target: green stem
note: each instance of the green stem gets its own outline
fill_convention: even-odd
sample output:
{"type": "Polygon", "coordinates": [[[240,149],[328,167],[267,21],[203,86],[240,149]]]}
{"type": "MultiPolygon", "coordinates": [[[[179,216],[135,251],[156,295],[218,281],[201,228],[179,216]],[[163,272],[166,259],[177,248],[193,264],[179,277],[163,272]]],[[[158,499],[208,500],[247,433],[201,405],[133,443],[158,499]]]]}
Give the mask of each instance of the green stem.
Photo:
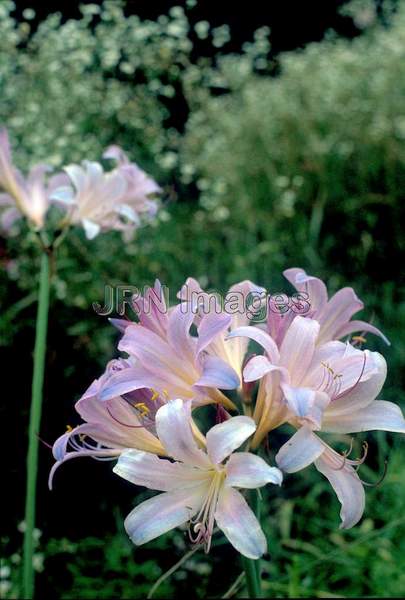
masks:
{"type": "Polygon", "coordinates": [[[42,403],[48,317],[50,283],[49,270],[49,254],[44,250],[41,260],[41,266],[39,284],[39,292],[37,313],[33,371],[31,408],[30,413],[26,487],[25,522],[23,557],[23,599],[32,599],[34,592],[34,577],[33,560],[34,544],[33,533],[35,525],[36,491],[38,464],[38,452],[39,440],[38,435],[40,426],[42,403]]]}
{"type": "MultiPolygon", "coordinates": [[[[255,560],[242,556],[242,563],[246,577],[246,581],[249,598],[262,598],[261,589],[261,576],[260,559],[255,560]]],[[[260,521],[260,499],[257,490],[251,490],[250,497],[252,510],[254,511],[259,521],[260,521]]]]}

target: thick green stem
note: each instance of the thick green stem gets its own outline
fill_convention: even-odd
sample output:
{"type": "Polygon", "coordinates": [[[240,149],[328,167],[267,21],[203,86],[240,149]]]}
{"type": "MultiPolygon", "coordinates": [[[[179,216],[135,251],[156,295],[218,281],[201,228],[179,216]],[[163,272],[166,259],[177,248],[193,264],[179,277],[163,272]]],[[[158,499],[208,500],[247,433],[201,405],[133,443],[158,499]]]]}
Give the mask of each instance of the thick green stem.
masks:
{"type": "MultiPolygon", "coordinates": [[[[260,559],[255,560],[242,556],[242,563],[246,577],[246,582],[249,598],[262,598],[261,589],[261,576],[260,559]]],[[[256,490],[251,490],[250,497],[250,504],[258,519],[260,522],[260,499],[256,490]]]]}
{"type": "Polygon", "coordinates": [[[23,551],[23,599],[32,599],[34,592],[34,577],[33,560],[34,544],[33,533],[35,525],[36,497],[36,489],[38,465],[38,450],[39,440],[38,436],[40,425],[42,404],[47,332],[50,284],[49,267],[49,256],[45,250],[42,255],[39,285],[39,293],[37,313],[33,371],[31,407],[30,411],[29,434],[27,461],[25,518],[24,546],[23,551]]]}

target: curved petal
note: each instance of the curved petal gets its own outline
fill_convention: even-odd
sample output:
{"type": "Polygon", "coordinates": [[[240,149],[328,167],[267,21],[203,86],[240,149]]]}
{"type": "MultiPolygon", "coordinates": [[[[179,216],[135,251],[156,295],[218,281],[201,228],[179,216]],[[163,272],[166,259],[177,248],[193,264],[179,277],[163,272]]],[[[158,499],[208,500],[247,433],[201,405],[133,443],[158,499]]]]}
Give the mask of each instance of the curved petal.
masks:
{"type": "Polygon", "coordinates": [[[364,354],[366,362],[364,370],[369,372],[356,380],[351,388],[347,390],[341,395],[331,402],[325,411],[325,418],[329,419],[348,414],[366,407],[378,396],[385,382],[387,371],[387,365],[383,356],[376,352],[369,352],[367,349],[364,354]],[[362,380],[365,375],[366,379],[362,380]]]}
{"type": "Polygon", "coordinates": [[[251,489],[261,487],[269,483],[281,485],[283,478],[282,472],[277,467],[271,467],[260,457],[248,452],[240,452],[232,454],[226,465],[226,485],[236,487],[247,488],[251,489]]]}
{"type": "Polygon", "coordinates": [[[316,460],[325,450],[325,444],[307,427],[303,426],[281,447],[275,458],[277,464],[280,469],[288,473],[294,473],[306,467],[316,460]]]}
{"type": "Polygon", "coordinates": [[[299,386],[304,378],[311,364],[320,327],[319,323],[314,320],[297,315],[291,324],[286,333],[280,348],[280,364],[288,369],[293,386],[299,386]]]}
{"type": "Polygon", "coordinates": [[[150,489],[162,491],[170,491],[178,489],[184,489],[201,485],[205,478],[208,482],[210,475],[198,470],[177,462],[173,463],[168,460],[160,458],[153,454],[134,450],[129,450],[121,454],[119,459],[113,470],[118,475],[134,484],[146,487],[150,489]]]}
{"type": "Polygon", "coordinates": [[[321,428],[323,413],[330,401],[329,397],[326,393],[317,391],[307,388],[293,387],[289,385],[282,383],[281,386],[289,409],[294,415],[300,419],[306,419],[317,429],[321,428]]]}
{"type": "Polygon", "coordinates": [[[197,355],[208,346],[216,337],[227,330],[231,323],[232,317],[224,313],[219,314],[214,312],[203,316],[198,327],[198,336],[197,355]]]}
{"type": "Polygon", "coordinates": [[[237,448],[241,446],[256,430],[256,424],[252,418],[245,416],[236,416],[211,428],[206,435],[207,445],[207,452],[212,462],[216,464],[221,462],[237,448]]]}
{"type": "Polygon", "coordinates": [[[344,459],[327,446],[325,451],[315,462],[316,467],[330,482],[341,504],[341,509],[340,514],[342,521],[340,527],[346,529],[355,525],[360,519],[364,511],[365,503],[365,495],[363,486],[354,468],[346,462],[343,462],[344,459]]]}
{"type": "Polygon", "coordinates": [[[267,548],[266,539],[258,521],[254,514],[241,494],[236,490],[231,487],[223,486],[219,496],[215,517],[218,526],[238,552],[247,557],[253,559],[257,559],[265,553],[267,548]]]}
{"type": "Polygon", "coordinates": [[[322,426],[322,431],[333,433],[351,433],[368,431],[373,430],[381,430],[401,433],[405,433],[405,421],[400,407],[392,402],[375,400],[364,408],[353,412],[329,418],[325,416],[322,426]]]}
{"type": "Polygon", "coordinates": [[[347,323],[340,329],[335,334],[338,339],[351,334],[355,332],[367,332],[372,333],[382,338],[387,345],[391,345],[388,339],[379,329],[372,325],[366,322],[359,320],[354,320],[347,323]]]}
{"type": "Polygon", "coordinates": [[[270,362],[266,356],[258,355],[260,356],[255,356],[248,360],[245,367],[243,371],[243,378],[245,382],[251,382],[260,379],[265,375],[270,372],[276,370],[284,371],[287,377],[288,375],[286,370],[272,364],[270,362]]]}
{"type": "Polygon", "coordinates": [[[124,524],[127,532],[130,538],[134,544],[139,545],[143,544],[185,523],[189,520],[197,513],[201,506],[207,491],[207,486],[201,486],[197,488],[167,492],[161,494],[145,501],[132,510],[125,520],[124,524]]]}
{"type": "Polygon", "coordinates": [[[156,429],[160,440],[167,451],[168,455],[187,464],[204,469],[209,469],[211,464],[206,454],[199,448],[193,436],[190,422],[191,418],[191,407],[190,402],[184,402],[180,399],[170,401],[159,409],[156,414],[156,429]]]}
{"type": "Polygon", "coordinates": [[[328,302],[322,311],[318,312],[316,316],[321,325],[321,330],[319,336],[318,343],[323,343],[337,338],[336,333],[343,328],[355,313],[361,310],[364,306],[363,302],[357,297],[353,289],[347,287],[339,290],[328,302]]]}
{"type": "Polygon", "coordinates": [[[269,334],[255,326],[245,326],[234,329],[227,337],[227,339],[241,336],[246,337],[254,341],[263,347],[272,363],[277,364],[279,361],[279,352],[276,344],[269,334]]]}
{"type": "Polygon", "coordinates": [[[290,283],[300,292],[307,292],[309,297],[308,300],[313,311],[322,309],[326,304],[328,299],[327,288],[322,280],[313,276],[309,276],[302,268],[291,268],[284,271],[283,274],[290,283]]]}
{"type": "Polygon", "coordinates": [[[91,240],[93,239],[100,233],[101,229],[100,225],[91,220],[87,218],[83,218],[82,221],[83,228],[84,228],[87,239],[91,240]]]}
{"type": "Polygon", "coordinates": [[[192,387],[212,387],[225,390],[230,389],[235,389],[239,387],[240,381],[239,377],[235,371],[226,361],[219,357],[215,356],[205,355],[203,363],[203,372],[201,377],[192,387]]]}
{"type": "Polygon", "coordinates": [[[179,356],[191,362],[194,362],[196,349],[196,339],[191,337],[190,332],[190,328],[193,322],[195,315],[190,305],[184,302],[175,307],[170,313],[168,319],[167,338],[169,343],[179,356]]]}

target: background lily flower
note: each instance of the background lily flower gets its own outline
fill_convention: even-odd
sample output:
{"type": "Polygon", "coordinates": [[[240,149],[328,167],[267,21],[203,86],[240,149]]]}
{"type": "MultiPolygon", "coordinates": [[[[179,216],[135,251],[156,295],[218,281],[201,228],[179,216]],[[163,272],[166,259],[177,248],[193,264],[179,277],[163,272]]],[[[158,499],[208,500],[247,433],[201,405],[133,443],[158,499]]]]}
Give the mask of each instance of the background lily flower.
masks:
{"type": "Polygon", "coordinates": [[[41,163],[31,169],[25,180],[22,174],[12,163],[11,153],[7,129],[0,129],[0,188],[6,193],[0,194],[0,209],[2,209],[1,223],[4,230],[8,230],[17,219],[25,216],[37,230],[44,226],[44,219],[50,203],[50,198],[55,189],[67,183],[68,179],[66,175],[62,173],[51,175],[52,167],[41,163]]]}
{"type": "Polygon", "coordinates": [[[282,484],[282,474],[278,469],[267,465],[260,457],[244,452],[232,454],[255,430],[254,420],[244,416],[234,417],[210,429],[206,437],[206,452],[198,447],[193,436],[191,425],[191,403],[179,399],[169,402],[158,410],[156,417],[157,434],[167,453],[175,463],[144,452],[130,451],[122,454],[114,470],[120,476],[135,484],[165,492],[138,505],[125,519],[125,528],[132,541],[139,546],[176,527],[189,522],[190,539],[195,543],[204,543],[208,552],[215,522],[238,552],[249,558],[258,559],[266,550],[266,540],[259,523],[242,495],[236,488],[259,488],[267,483],[282,484]]]}
{"type": "Polygon", "coordinates": [[[233,404],[220,390],[236,389],[240,382],[237,372],[222,358],[208,353],[206,349],[214,339],[229,327],[231,319],[230,315],[217,315],[214,323],[209,314],[203,317],[198,328],[198,337],[192,336],[190,332],[195,316],[193,309],[188,303],[182,303],[170,310],[163,323],[160,316],[153,319],[153,314],[147,316],[147,320],[142,319],[143,323],[131,323],[126,327],[118,348],[129,355],[132,365],[112,375],[99,397],[106,400],[142,387],[155,389],[161,394],[173,398],[192,399],[194,406],[215,402],[220,403],[229,408],[234,408],[233,404]],[[206,319],[211,321],[206,327],[206,319]]]}
{"type": "Polygon", "coordinates": [[[62,186],[53,193],[52,197],[56,202],[67,210],[66,221],[73,224],[80,224],[84,227],[87,238],[92,239],[102,231],[106,231],[112,229],[130,232],[140,225],[140,216],[143,212],[153,216],[157,209],[157,201],[148,197],[161,191],[158,185],[133,163],[129,163],[123,152],[117,147],[110,147],[103,156],[119,160],[119,166],[109,172],[105,172],[102,166],[97,162],[83,161],[82,165],[70,165],[64,168],[73,186],[62,186]]]}
{"type": "Polygon", "coordinates": [[[307,316],[317,320],[321,327],[318,339],[318,345],[333,340],[337,340],[358,331],[370,332],[379,336],[389,345],[389,342],[379,329],[364,321],[356,320],[351,320],[353,315],[364,308],[364,304],[356,295],[353,289],[347,287],[341,289],[329,299],[326,286],[321,279],[306,274],[305,270],[298,268],[291,268],[284,271],[284,275],[291,284],[300,292],[306,292],[309,296],[309,301],[311,309],[307,316]]]}
{"type": "Polygon", "coordinates": [[[163,191],[158,184],[150,177],[135,163],[130,162],[125,152],[118,145],[111,145],[103,154],[103,158],[107,158],[116,161],[117,165],[115,171],[121,174],[127,182],[126,192],[121,199],[122,203],[132,208],[136,214],[147,214],[154,217],[158,209],[158,203],[152,196],[159,194],[163,191]]]}

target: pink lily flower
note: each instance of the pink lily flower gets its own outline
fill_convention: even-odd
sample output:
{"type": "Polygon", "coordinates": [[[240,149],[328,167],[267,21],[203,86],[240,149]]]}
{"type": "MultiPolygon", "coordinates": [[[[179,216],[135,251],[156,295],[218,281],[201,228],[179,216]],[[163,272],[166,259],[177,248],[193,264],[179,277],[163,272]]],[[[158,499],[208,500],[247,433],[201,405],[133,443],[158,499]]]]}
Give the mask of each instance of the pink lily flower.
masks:
{"type": "Polygon", "coordinates": [[[286,472],[295,472],[313,463],[327,477],[334,488],[342,505],[342,527],[350,527],[358,521],[364,511],[364,491],[354,467],[363,461],[352,461],[335,453],[327,444],[318,438],[314,431],[333,433],[350,433],[374,430],[381,430],[405,433],[405,422],[399,407],[393,403],[375,399],[382,389],[386,376],[386,362],[379,353],[359,350],[350,345],[337,341],[318,344],[321,327],[317,321],[296,315],[279,348],[268,334],[255,328],[241,328],[230,335],[246,335],[260,343],[264,347],[266,355],[252,358],[245,367],[244,377],[248,382],[265,376],[268,389],[268,398],[264,397],[264,406],[259,406],[256,415],[261,429],[256,445],[274,425],[273,417],[269,412],[269,405],[282,413],[282,419],[299,430],[281,449],[276,457],[277,465],[286,472]],[[335,469],[338,460],[339,469],[335,469]]]}
{"type": "Polygon", "coordinates": [[[100,459],[113,459],[118,457],[122,452],[131,448],[135,448],[153,453],[164,455],[166,452],[156,436],[155,417],[158,408],[166,402],[166,398],[162,398],[155,391],[145,388],[136,390],[126,395],[113,397],[106,401],[100,400],[100,394],[110,377],[115,373],[127,367],[127,362],[122,359],[110,361],[105,372],[97,381],[96,379],[75,405],[76,411],[85,422],[74,428],[70,428],[56,440],[53,446],[53,454],[56,462],[51,471],[49,481],[51,487],[54,474],[57,468],[68,459],[87,456],[100,459]]]}
{"type": "Polygon", "coordinates": [[[133,163],[129,163],[124,153],[117,147],[111,147],[105,152],[104,157],[119,160],[119,166],[109,172],[105,172],[102,166],[97,162],[83,161],[83,165],[70,165],[64,168],[74,187],[62,186],[53,193],[52,199],[67,210],[65,222],[73,224],[82,224],[88,239],[94,239],[100,232],[110,230],[119,230],[125,232],[131,232],[141,224],[140,215],[145,212],[151,216],[157,211],[157,202],[149,197],[150,194],[155,194],[161,191],[158,185],[133,163]]]}
{"type": "Polygon", "coordinates": [[[114,468],[115,473],[131,482],[163,493],[145,501],[132,510],[125,521],[125,528],[134,544],[141,545],[178,526],[188,523],[191,542],[204,544],[207,553],[210,547],[215,522],[237,551],[249,558],[256,559],[266,552],[266,540],[259,523],[242,495],[236,488],[256,489],[270,483],[281,485],[283,476],[278,468],[268,466],[264,460],[257,456],[246,452],[232,453],[251,436],[255,429],[254,420],[245,416],[234,417],[209,429],[206,438],[206,450],[198,447],[192,433],[191,420],[191,404],[178,399],[169,402],[158,410],[156,416],[156,427],[159,438],[172,462],[152,454],[133,450],[122,454],[114,468]]]}
{"type": "Polygon", "coordinates": [[[111,159],[115,161],[117,165],[116,170],[125,178],[127,185],[126,191],[121,200],[122,203],[133,208],[136,214],[146,214],[153,217],[156,213],[158,208],[158,202],[152,197],[162,193],[160,186],[150,177],[135,163],[130,162],[125,152],[118,145],[111,145],[103,154],[103,158],[111,159]]]}
{"type": "Polygon", "coordinates": [[[191,336],[190,330],[195,318],[193,307],[186,303],[182,303],[168,311],[167,315],[143,312],[141,304],[137,301],[140,307],[140,323],[130,323],[125,326],[120,319],[113,323],[123,331],[123,336],[118,346],[119,350],[127,353],[131,360],[127,368],[112,375],[100,394],[101,400],[107,400],[130,392],[140,388],[152,388],[158,391],[160,395],[172,398],[193,399],[193,407],[209,403],[219,403],[231,409],[235,406],[220,390],[229,390],[238,388],[240,381],[236,372],[223,358],[208,353],[206,349],[214,339],[229,327],[231,320],[229,315],[216,315],[214,320],[209,314],[203,317],[198,327],[198,337],[191,336]]]}
{"type": "MultiPolygon", "coordinates": [[[[329,299],[326,286],[321,279],[307,275],[303,269],[297,268],[291,268],[284,271],[284,275],[293,286],[300,292],[306,292],[309,297],[309,302],[311,309],[307,316],[317,320],[321,327],[318,339],[318,344],[342,338],[355,332],[369,332],[379,336],[389,345],[388,340],[381,331],[369,323],[358,320],[351,320],[353,315],[364,308],[364,304],[356,295],[353,289],[347,287],[341,289],[329,299]]],[[[295,315],[291,310],[288,316],[291,322],[295,315]]],[[[274,334],[271,329],[269,327],[269,333],[274,334]]]]}
{"type": "Polygon", "coordinates": [[[2,213],[1,222],[3,229],[7,231],[17,219],[25,216],[36,229],[41,229],[44,224],[44,219],[50,203],[50,197],[56,188],[67,182],[67,176],[60,173],[49,177],[52,167],[41,163],[31,169],[26,179],[12,163],[11,153],[7,129],[0,129],[0,187],[6,192],[0,195],[0,208],[4,209],[2,213]]]}
{"type": "Polygon", "coordinates": [[[222,306],[216,295],[202,290],[198,281],[192,278],[188,278],[178,294],[181,301],[187,302],[196,309],[195,324],[199,326],[199,337],[204,338],[207,334],[210,338],[210,343],[206,345],[205,349],[208,354],[220,357],[233,368],[242,383],[242,368],[245,360],[248,343],[247,339],[240,337],[227,340],[227,334],[235,328],[249,325],[254,315],[259,309],[261,305],[249,310],[247,303],[250,294],[260,294],[266,291],[249,280],[243,281],[232,286],[226,294],[222,306]],[[218,335],[211,339],[212,331],[214,327],[219,327],[218,335]],[[224,329],[222,323],[226,319],[229,323],[228,327],[224,329]],[[222,315],[222,320],[217,316],[222,315]]]}

